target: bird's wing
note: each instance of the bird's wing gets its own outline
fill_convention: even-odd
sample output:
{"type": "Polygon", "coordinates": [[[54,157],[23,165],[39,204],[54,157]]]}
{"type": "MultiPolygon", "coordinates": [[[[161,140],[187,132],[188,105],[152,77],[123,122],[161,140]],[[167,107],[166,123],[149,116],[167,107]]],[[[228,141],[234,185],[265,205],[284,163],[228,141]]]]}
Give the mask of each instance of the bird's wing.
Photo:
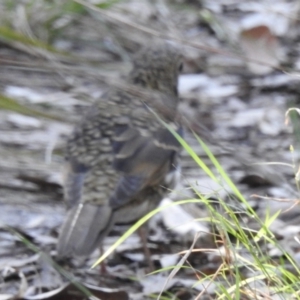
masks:
{"type": "Polygon", "coordinates": [[[174,157],[180,148],[178,141],[166,128],[160,128],[151,134],[146,134],[142,131],[127,124],[122,126],[122,128],[118,128],[118,132],[115,137],[113,145],[114,157],[113,165],[115,169],[123,174],[120,178],[118,182],[111,198],[110,203],[113,209],[123,206],[132,200],[136,194],[146,186],[154,186],[158,184],[162,184],[164,178],[168,173],[172,167],[174,157]]]}
{"type": "Polygon", "coordinates": [[[89,203],[108,204],[108,200],[100,194],[104,191],[107,197],[109,188],[113,187],[113,184],[108,184],[111,180],[111,175],[114,176],[114,171],[111,165],[113,153],[110,139],[105,132],[114,126],[110,124],[111,120],[101,115],[96,105],[92,106],[89,110],[87,115],[82,121],[74,130],[70,136],[67,143],[66,156],[67,159],[65,171],[64,189],[66,201],[69,207],[85,202],[89,203]]]}
{"type": "Polygon", "coordinates": [[[112,150],[107,138],[103,136],[99,128],[98,124],[94,123],[94,119],[90,119],[80,125],[73,133],[69,140],[67,151],[67,158],[64,189],[65,193],[65,197],[69,210],[60,232],[57,248],[58,256],[63,257],[71,254],[82,255],[88,255],[95,249],[110,229],[113,223],[112,209],[109,205],[109,199],[111,192],[116,184],[118,175],[111,165],[112,150]]]}

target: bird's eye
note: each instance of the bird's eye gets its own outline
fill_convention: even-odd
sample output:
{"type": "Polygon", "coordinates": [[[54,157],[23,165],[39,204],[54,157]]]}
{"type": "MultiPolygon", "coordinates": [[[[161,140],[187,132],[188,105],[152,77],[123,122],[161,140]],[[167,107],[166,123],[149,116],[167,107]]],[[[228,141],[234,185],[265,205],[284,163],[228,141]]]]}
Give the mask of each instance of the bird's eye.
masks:
{"type": "Polygon", "coordinates": [[[183,63],[182,62],[180,63],[178,68],[179,72],[182,72],[183,68],[183,63]]]}

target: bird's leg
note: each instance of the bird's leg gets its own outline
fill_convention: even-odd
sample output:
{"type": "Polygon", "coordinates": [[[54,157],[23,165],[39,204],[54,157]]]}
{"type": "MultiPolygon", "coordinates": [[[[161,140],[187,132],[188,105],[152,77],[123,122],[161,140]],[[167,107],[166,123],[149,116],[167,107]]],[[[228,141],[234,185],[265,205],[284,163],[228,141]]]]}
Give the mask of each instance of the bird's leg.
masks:
{"type": "Polygon", "coordinates": [[[149,226],[141,226],[138,230],[138,234],[141,240],[144,254],[145,258],[146,262],[147,261],[149,269],[149,272],[153,272],[155,270],[153,262],[151,258],[151,252],[147,245],[148,227],[149,226]]]}
{"type": "MultiPolygon", "coordinates": [[[[107,275],[108,273],[106,266],[105,261],[102,261],[100,265],[100,275],[107,275]]],[[[102,256],[104,251],[103,248],[102,243],[100,247],[99,246],[100,253],[100,257],[102,256]]]]}

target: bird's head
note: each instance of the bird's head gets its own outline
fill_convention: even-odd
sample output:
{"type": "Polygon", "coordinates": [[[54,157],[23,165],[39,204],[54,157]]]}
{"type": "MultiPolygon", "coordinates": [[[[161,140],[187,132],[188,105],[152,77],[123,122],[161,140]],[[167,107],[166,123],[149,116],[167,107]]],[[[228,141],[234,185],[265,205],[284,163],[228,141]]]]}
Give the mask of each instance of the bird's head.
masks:
{"type": "Polygon", "coordinates": [[[133,60],[133,67],[129,77],[131,83],[163,93],[170,96],[177,98],[178,94],[177,87],[179,74],[182,69],[182,56],[180,52],[176,47],[164,42],[165,43],[155,43],[140,50],[135,56],[133,60]]]}

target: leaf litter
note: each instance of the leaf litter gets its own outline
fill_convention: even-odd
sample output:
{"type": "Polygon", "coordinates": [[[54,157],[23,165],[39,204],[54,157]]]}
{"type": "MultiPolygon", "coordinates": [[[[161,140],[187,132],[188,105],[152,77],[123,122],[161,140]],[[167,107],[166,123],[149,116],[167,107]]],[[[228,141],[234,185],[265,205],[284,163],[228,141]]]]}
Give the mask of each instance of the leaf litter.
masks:
{"type": "MultiPolygon", "coordinates": [[[[222,0],[214,3],[203,2],[203,7],[185,2],[186,9],[181,9],[181,0],[176,5],[162,0],[163,5],[153,4],[149,1],[117,3],[107,10],[137,25],[130,30],[116,21],[103,20],[96,12],[73,16],[59,7],[51,13],[63,12],[54,17],[51,40],[43,27],[35,25],[43,21],[33,13],[37,6],[43,16],[49,14],[35,0],[28,14],[36,17],[21,19],[37,38],[46,43],[58,45],[65,40],[65,49],[81,59],[77,60],[52,52],[50,47],[38,52],[29,42],[25,48],[18,42],[5,41],[0,50],[4,57],[13,59],[14,65],[7,60],[0,67],[5,76],[1,75],[1,94],[12,98],[18,106],[10,104],[0,105],[9,109],[0,111],[0,155],[4,158],[0,163],[0,238],[1,299],[82,299],[82,293],[41,255],[31,250],[7,229],[7,225],[21,233],[32,243],[55,259],[55,246],[59,228],[65,214],[61,185],[61,169],[65,139],[88,106],[108,88],[97,76],[97,68],[116,77],[128,66],[128,59],[137,48],[150,40],[145,32],[138,30],[138,24],[169,34],[179,34],[179,39],[186,39],[185,74],[180,78],[179,89],[183,104],[182,112],[202,137],[208,134],[199,124],[208,127],[209,137],[207,142],[227,172],[240,179],[236,183],[264,219],[266,207],[274,208],[274,213],[281,209],[280,219],[272,225],[271,230],[297,260],[300,248],[295,236],[300,234],[298,223],[298,207],[294,201],[286,202],[279,199],[294,199],[293,169],[255,163],[278,161],[288,164],[293,162],[288,146],[293,143],[290,129],[284,126],[283,120],[286,109],[297,102],[298,79],[273,68],[285,64],[297,67],[300,57],[296,42],[300,34],[293,18],[298,10],[296,1],[277,1],[271,8],[267,2],[259,3],[222,0]],[[49,67],[46,72],[29,67],[24,69],[24,62],[34,62],[37,58],[49,67]],[[194,40],[203,44],[203,49],[191,46],[194,40]],[[250,197],[254,194],[272,196],[267,199],[250,197]],[[208,9],[211,15],[197,14],[201,9],[208,9]],[[258,65],[250,59],[262,59],[265,64],[258,65]],[[216,48],[216,52],[204,50],[207,46],[216,48]],[[62,68],[66,61],[70,62],[68,70],[62,68]],[[62,36],[56,32],[62,29],[62,36]]],[[[161,212],[149,225],[149,243],[156,266],[165,268],[175,266],[173,271],[144,276],[146,272],[141,247],[133,235],[108,261],[108,265],[120,277],[109,278],[89,268],[98,257],[99,251],[88,260],[73,259],[63,266],[98,299],[148,299],[154,294],[167,291],[175,293],[179,299],[184,290],[191,289],[190,299],[195,299],[199,291],[213,298],[217,287],[213,281],[205,282],[198,285],[194,270],[180,268],[184,265],[204,270],[207,274],[218,270],[220,263],[208,253],[194,254],[191,246],[196,232],[203,233],[197,243],[211,246],[204,232],[209,235],[211,228],[203,219],[208,216],[202,206],[186,204],[161,212]],[[190,248],[185,257],[178,253],[190,248]]],[[[183,185],[165,201],[182,200],[182,195],[195,196],[188,189],[192,182],[202,193],[210,189],[212,194],[216,190],[187,154],[183,152],[183,185]]],[[[203,155],[203,151],[187,130],[187,137],[197,154],[203,155]]],[[[124,230],[115,230],[105,242],[105,247],[111,245],[124,230]]],[[[270,253],[277,257],[282,254],[269,249],[270,253]]],[[[84,298],[93,297],[87,291],[84,298]]],[[[257,226],[249,222],[249,228],[257,226]]],[[[20,29],[19,23],[15,27],[20,29]]]]}

